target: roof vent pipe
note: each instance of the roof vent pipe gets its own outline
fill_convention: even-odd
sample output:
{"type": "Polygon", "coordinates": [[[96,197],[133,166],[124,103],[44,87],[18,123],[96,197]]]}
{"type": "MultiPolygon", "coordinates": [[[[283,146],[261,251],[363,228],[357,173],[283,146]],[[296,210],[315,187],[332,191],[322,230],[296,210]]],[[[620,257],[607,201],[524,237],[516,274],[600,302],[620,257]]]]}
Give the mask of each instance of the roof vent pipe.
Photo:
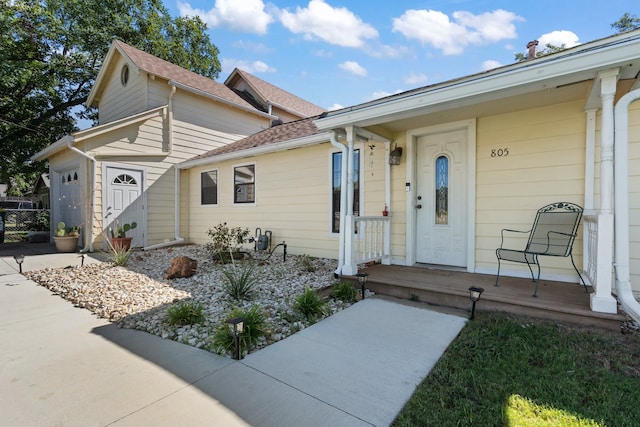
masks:
{"type": "Polygon", "coordinates": [[[538,40],[534,40],[529,42],[526,46],[528,50],[527,59],[528,60],[535,59],[536,57],[536,48],[539,44],[538,40]]]}

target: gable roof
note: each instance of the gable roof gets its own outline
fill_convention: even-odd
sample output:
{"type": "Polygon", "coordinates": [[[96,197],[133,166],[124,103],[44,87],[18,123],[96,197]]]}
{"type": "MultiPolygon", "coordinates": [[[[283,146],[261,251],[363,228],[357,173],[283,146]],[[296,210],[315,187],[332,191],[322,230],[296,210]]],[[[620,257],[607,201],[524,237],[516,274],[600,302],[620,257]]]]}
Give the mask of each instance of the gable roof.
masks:
{"type": "Polygon", "coordinates": [[[109,63],[117,52],[131,61],[138,70],[169,81],[177,83],[184,87],[193,89],[208,95],[223,102],[234,105],[249,111],[264,113],[248,102],[231,89],[225,85],[154,56],[118,40],[114,40],[87,100],[87,105],[93,105],[97,100],[103,88],[103,81],[107,73],[109,63]]]}
{"type": "Polygon", "coordinates": [[[254,154],[284,150],[329,140],[328,133],[319,129],[313,122],[321,116],[313,116],[307,118],[274,126],[256,133],[230,144],[222,146],[197,156],[180,164],[178,168],[186,168],[195,166],[238,157],[247,157],[254,154]]]}
{"type": "Polygon", "coordinates": [[[321,114],[326,110],[263,80],[245,71],[236,68],[225,81],[225,85],[236,89],[239,80],[243,80],[261,100],[265,104],[274,106],[303,118],[321,114]]]}

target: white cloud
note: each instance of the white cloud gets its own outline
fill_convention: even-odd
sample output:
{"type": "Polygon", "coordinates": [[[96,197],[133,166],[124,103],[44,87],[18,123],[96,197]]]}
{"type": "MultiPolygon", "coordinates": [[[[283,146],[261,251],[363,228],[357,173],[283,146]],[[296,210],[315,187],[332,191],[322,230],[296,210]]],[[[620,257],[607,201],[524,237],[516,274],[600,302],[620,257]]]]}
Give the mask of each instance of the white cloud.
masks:
{"type": "Polygon", "coordinates": [[[227,58],[222,58],[222,68],[223,72],[227,73],[231,73],[232,69],[238,68],[247,72],[252,73],[256,73],[275,72],[276,69],[261,61],[255,61],[251,62],[244,60],[231,59],[227,58]]]}
{"type": "Polygon", "coordinates": [[[261,0],[216,0],[213,8],[208,11],[192,8],[189,3],[178,1],[177,6],[181,16],[198,16],[207,24],[209,28],[224,26],[234,31],[262,34],[266,34],[268,25],[275,20],[269,13],[265,11],[265,3],[261,0]]]}
{"type": "Polygon", "coordinates": [[[578,36],[574,33],[570,31],[564,30],[559,31],[555,31],[545,34],[544,34],[538,38],[539,44],[538,49],[543,49],[548,44],[558,47],[564,44],[565,48],[573,47],[579,44],[579,40],[578,36]]]}
{"type": "Polygon", "coordinates": [[[236,40],[238,41],[233,42],[232,47],[237,48],[253,52],[254,53],[258,53],[262,54],[269,53],[274,51],[274,49],[267,46],[261,43],[257,43],[250,41],[236,40]]]}
{"type": "Polygon", "coordinates": [[[366,77],[368,73],[367,70],[357,63],[358,62],[352,61],[345,61],[344,63],[340,64],[339,63],[339,68],[348,72],[355,75],[359,76],[366,77]]]}
{"type": "Polygon", "coordinates": [[[376,29],[363,21],[351,11],[344,7],[335,8],[329,5],[323,0],[310,0],[306,8],[297,6],[295,12],[280,10],[280,19],[283,25],[292,32],[298,34],[304,34],[305,39],[310,40],[318,39],[331,44],[347,47],[359,47],[363,45],[365,39],[374,39],[378,37],[378,33],[376,29]]]}
{"type": "Polygon", "coordinates": [[[412,73],[404,77],[404,83],[408,85],[419,85],[425,83],[427,80],[427,76],[422,73],[418,74],[412,73]]]}
{"type": "Polygon", "coordinates": [[[377,58],[400,58],[406,56],[410,50],[406,47],[402,46],[392,46],[381,44],[375,44],[370,46],[364,46],[364,50],[366,54],[372,57],[377,58]]]}
{"type": "Polygon", "coordinates": [[[341,104],[335,103],[328,108],[329,111],[333,111],[338,110],[344,108],[341,104]]]}
{"type": "Polygon", "coordinates": [[[368,98],[369,101],[378,99],[393,95],[399,93],[403,91],[398,89],[392,93],[393,92],[384,91],[382,90],[378,91],[374,91],[368,98]]]}
{"type": "Polygon", "coordinates": [[[333,53],[330,51],[322,49],[320,49],[315,51],[312,53],[316,56],[325,58],[329,58],[333,56],[333,53]]]}
{"type": "Polygon", "coordinates": [[[500,9],[478,15],[465,11],[459,11],[452,13],[453,21],[444,13],[438,11],[424,10],[407,10],[402,16],[393,19],[393,32],[399,32],[409,39],[416,39],[423,43],[441,50],[446,55],[454,55],[461,54],[468,45],[482,45],[499,41],[505,39],[517,38],[514,22],[525,20],[514,13],[500,9]]]}
{"type": "Polygon", "coordinates": [[[482,69],[483,71],[487,71],[501,66],[503,65],[499,62],[494,60],[487,60],[482,63],[482,69]]]}

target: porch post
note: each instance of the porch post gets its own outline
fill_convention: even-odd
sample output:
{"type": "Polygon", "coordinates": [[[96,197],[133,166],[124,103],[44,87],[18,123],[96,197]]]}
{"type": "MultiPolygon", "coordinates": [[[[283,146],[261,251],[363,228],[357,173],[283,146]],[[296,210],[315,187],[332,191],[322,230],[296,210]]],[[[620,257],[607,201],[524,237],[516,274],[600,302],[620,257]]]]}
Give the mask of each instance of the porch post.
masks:
{"type": "Polygon", "coordinates": [[[344,229],[340,231],[345,235],[345,261],[342,270],[342,274],[348,276],[357,274],[357,266],[354,259],[353,252],[354,241],[353,216],[354,166],[354,152],[355,130],[354,126],[346,126],[346,130],[348,162],[347,163],[347,188],[341,190],[347,193],[346,202],[347,202],[344,229]]]}
{"type": "Polygon", "coordinates": [[[601,85],[602,117],[601,133],[600,200],[600,211],[598,217],[597,273],[594,288],[595,292],[590,295],[590,305],[592,310],[597,312],[612,313],[617,313],[617,303],[611,292],[612,286],[613,240],[614,226],[613,209],[614,179],[613,175],[614,143],[614,100],[619,71],[618,69],[603,71],[598,74],[601,85]]]}

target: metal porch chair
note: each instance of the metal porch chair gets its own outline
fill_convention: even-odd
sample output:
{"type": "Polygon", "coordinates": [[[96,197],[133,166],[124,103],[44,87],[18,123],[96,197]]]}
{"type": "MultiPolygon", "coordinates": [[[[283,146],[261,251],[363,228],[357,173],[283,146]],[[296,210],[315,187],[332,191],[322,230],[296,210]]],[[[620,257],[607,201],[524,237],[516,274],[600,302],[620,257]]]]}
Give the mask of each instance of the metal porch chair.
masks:
{"type": "Polygon", "coordinates": [[[557,202],[543,207],[538,210],[531,229],[527,231],[505,229],[501,230],[501,247],[495,250],[498,261],[498,268],[495,286],[498,286],[501,261],[506,261],[522,263],[526,263],[531,273],[532,279],[535,283],[534,298],[537,294],[540,277],[540,265],[538,256],[570,257],[572,264],[582,283],[586,292],[589,292],[585,283],[573,260],[572,247],[576,237],[583,210],[579,205],[566,202],[557,202]],[[514,233],[529,233],[528,240],[523,250],[504,248],[505,232],[514,233]],[[533,274],[532,265],[537,266],[537,277],[533,274]]]}

